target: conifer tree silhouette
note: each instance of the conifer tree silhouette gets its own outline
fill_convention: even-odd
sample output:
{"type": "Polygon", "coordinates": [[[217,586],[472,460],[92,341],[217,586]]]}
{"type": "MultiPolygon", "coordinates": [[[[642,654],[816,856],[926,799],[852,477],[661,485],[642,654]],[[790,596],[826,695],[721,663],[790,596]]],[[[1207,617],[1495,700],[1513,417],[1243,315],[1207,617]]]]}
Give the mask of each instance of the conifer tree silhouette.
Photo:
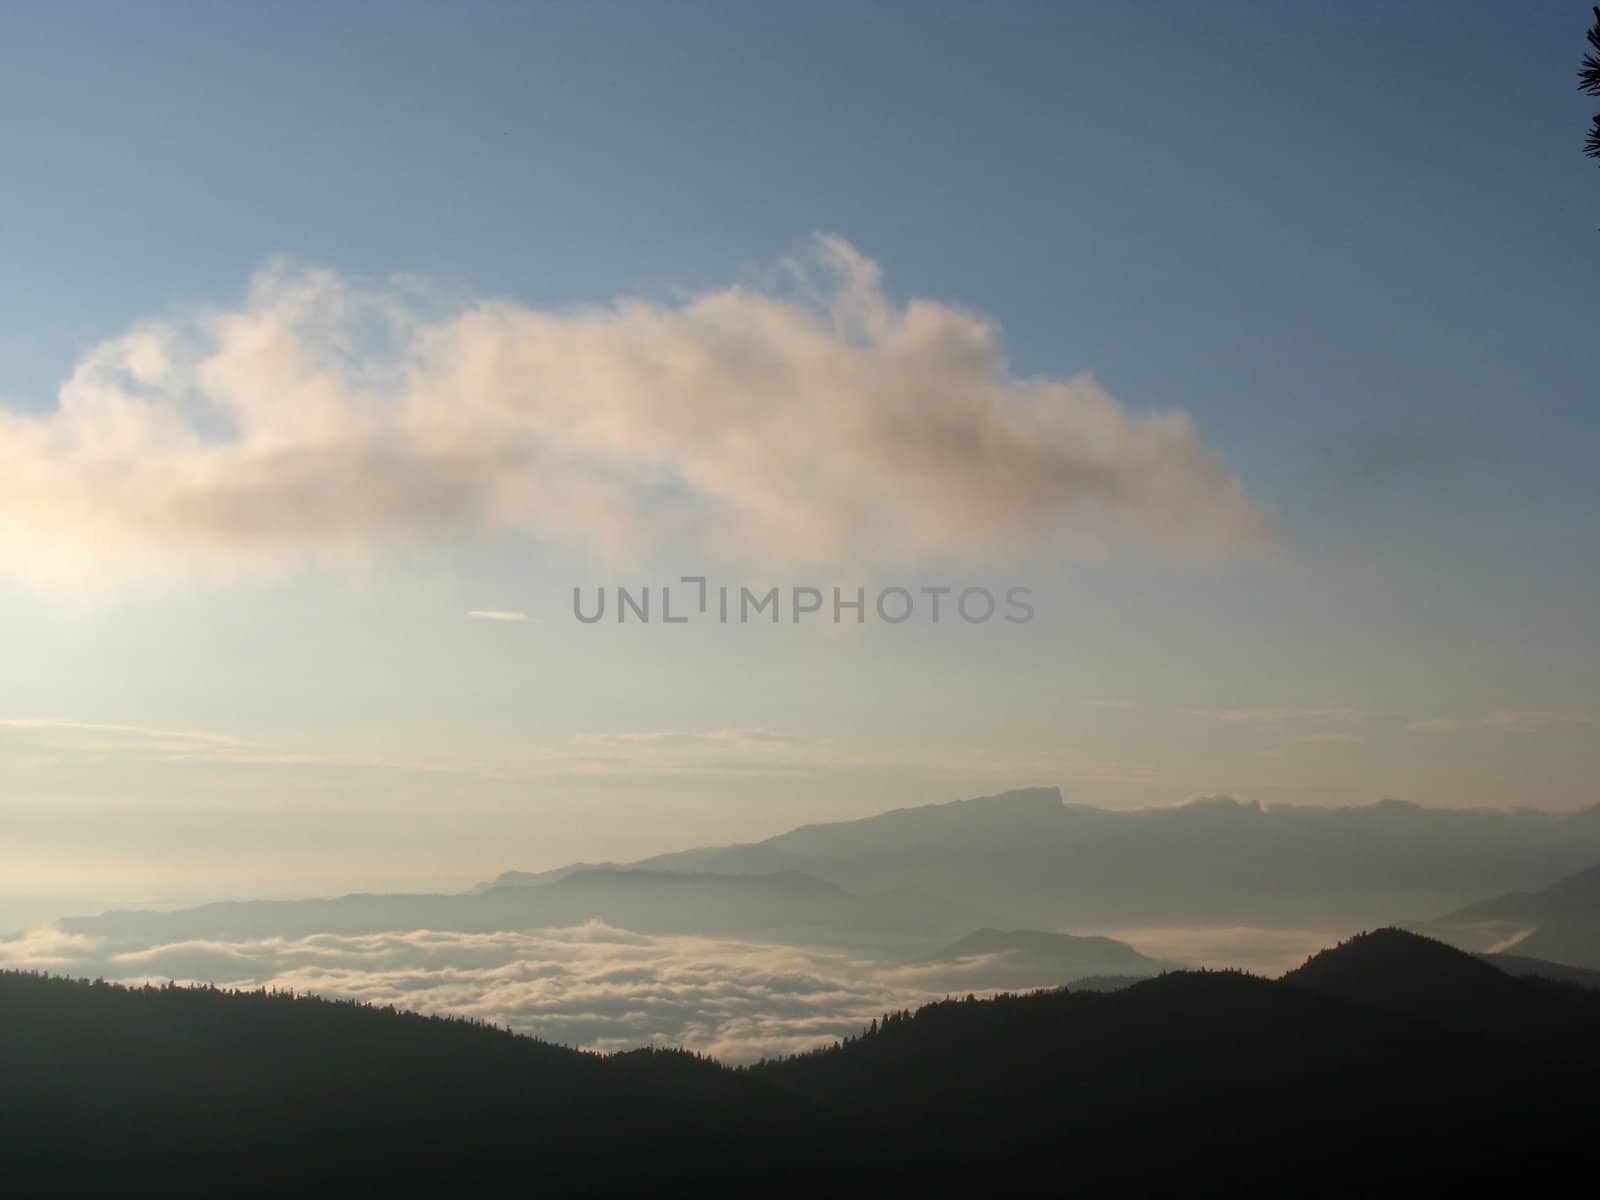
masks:
{"type": "MultiPolygon", "coordinates": [[[[1600,5],[1593,8],[1595,22],[1588,32],[1587,40],[1592,51],[1585,55],[1579,74],[1581,91],[1590,96],[1600,96],[1600,5]]],[[[1586,155],[1600,160],[1600,112],[1592,117],[1592,126],[1588,134],[1585,146],[1586,155]]]]}

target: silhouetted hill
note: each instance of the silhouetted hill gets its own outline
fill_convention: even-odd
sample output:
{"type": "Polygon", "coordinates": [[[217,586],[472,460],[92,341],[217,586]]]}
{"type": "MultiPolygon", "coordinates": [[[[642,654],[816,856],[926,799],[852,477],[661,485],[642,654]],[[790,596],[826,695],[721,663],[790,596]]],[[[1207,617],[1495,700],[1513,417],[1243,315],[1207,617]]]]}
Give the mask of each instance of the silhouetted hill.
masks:
{"type": "Polygon", "coordinates": [[[1123,990],[1137,983],[1141,982],[1150,976],[1133,976],[1104,975],[1100,976],[1089,976],[1071,980],[1066,986],[1067,991],[1111,992],[1123,990]]]}
{"type": "Polygon", "coordinates": [[[925,963],[958,963],[981,959],[988,988],[1033,988],[1057,986],[1096,976],[1146,977],[1181,968],[1182,964],[1154,959],[1143,954],[1125,942],[1105,937],[1072,935],[1032,930],[1005,931],[985,928],[969,934],[938,953],[918,961],[925,963]]]}
{"type": "MultiPolygon", "coordinates": [[[[939,1145],[946,1163],[1049,1161],[1050,1177],[1066,1186],[1114,1180],[1124,1188],[1170,1186],[1176,1179],[1207,1190],[1374,1194],[1447,1179],[1514,1177],[1572,1168],[1586,1072],[1595,1064],[1591,1041],[1575,1053],[1528,1047],[1514,1028],[1503,1037],[1444,1028],[1295,985],[1228,972],[1180,972],[1142,981],[1114,993],[1072,991],[947,1002],[888,1017],[852,1042],[754,1069],[755,1075],[891,1133],[909,1129],[939,1145]]],[[[1482,987],[1492,973],[1466,975],[1468,988],[1482,987]]]]}
{"type": "Polygon", "coordinates": [[[846,1135],[810,1104],[797,1104],[758,1081],[682,1052],[644,1050],[605,1058],[475,1024],[279,993],[234,993],[202,988],[126,988],[7,972],[0,975],[0,1115],[7,1184],[90,1182],[110,1186],[158,1176],[186,1189],[315,1192],[339,1184],[453,1190],[511,1169],[542,1181],[579,1179],[603,1187],[608,1179],[690,1178],[721,1191],[759,1179],[762,1155],[778,1145],[817,1152],[846,1135]]]}
{"type": "Polygon", "coordinates": [[[1600,969],[1600,864],[1561,879],[1542,890],[1513,892],[1466,906],[1424,925],[1422,930],[1468,950],[1505,953],[1577,967],[1600,969]]]}
{"type": "Polygon", "coordinates": [[[686,1055],[651,1050],[607,1057],[564,1049],[476,1025],[275,994],[172,988],[130,989],[8,973],[0,976],[0,1128],[6,1132],[6,1182],[120,1184],[155,1177],[192,1185],[253,1189],[459,1190],[522,1181],[538,1189],[632,1191],[688,1186],[707,1191],[843,1190],[1004,1185],[1046,1177],[1061,1186],[1379,1194],[1447,1183],[1513,1182],[1525,1189],[1577,1171],[1590,1127],[1589,1084],[1598,1063],[1594,1018],[1567,1042],[1526,1036],[1530,1019],[1561,1019],[1590,992],[1507,976],[1454,950],[1393,930],[1357,937],[1276,983],[1235,972],[1172,972],[1114,992],[1057,991],[942,1003],[884,1016],[860,1036],[805,1055],[737,1071],[686,1055]]]}
{"type": "Polygon", "coordinates": [[[1520,993],[1523,989],[1502,972],[1442,942],[1394,927],[1361,934],[1309,958],[1305,964],[1286,973],[1283,980],[1341,998],[1386,1003],[1393,997],[1444,996],[1455,1000],[1465,991],[1508,990],[1520,993]]]}
{"type": "Polygon", "coordinates": [[[1325,950],[1282,978],[1286,984],[1422,1021],[1435,1027],[1484,1034],[1503,1041],[1545,1046],[1564,1052],[1591,1052],[1600,1045],[1600,994],[1539,979],[1517,977],[1444,943],[1392,928],[1362,934],[1332,949],[1325,950]]]}
{"type": "Polygon", "coordinates": [[[621,864],[609,863],[576,863],[541,872],[509,871],[503,872],[492,881],[477,884],[470,890],[476,894],[498,887],[535,887],[554,882],[576,872],[599,869],[613,869],[621,864]]]}

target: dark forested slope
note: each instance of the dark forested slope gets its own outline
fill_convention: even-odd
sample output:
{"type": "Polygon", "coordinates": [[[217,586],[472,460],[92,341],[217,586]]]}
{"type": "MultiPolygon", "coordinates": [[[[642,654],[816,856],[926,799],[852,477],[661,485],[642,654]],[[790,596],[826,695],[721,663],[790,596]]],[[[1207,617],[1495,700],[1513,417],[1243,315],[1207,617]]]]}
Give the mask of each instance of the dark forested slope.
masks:
{"type": "Polygon", "coordinates": [[[714,1192],[987,1180],[989,1187],[1027,1171],[1064,1184],[1187,1184],[1282,1193],[1397,1190],[1424,1178],[1499,1178],[1524,1184],[1574,1167],[1593,1122],[1588,1083],[1600,1061],[1600,994],[1546,981],[1515,979],[1437,942],[1384,930],[1348,942],[1277,983],[1234,972],[1175,972],[1110,993],[1062,991],[945,1002],[878,1020],[858,1038],[805,1055],[737,1071],[678,1052],[590,1055],[482,1026],[286,995],[174,988],[132,989],[16,974],[0,975],[0,1129],[9,1177],[123,1181],[147,1175],[233,1188],[335,1181],[396,1189],[515,1182],[538,1188],[624,1190],[685,1184],[714,1192]]]}
{"type": "Polygon", "coordinates": [[[682,1150],[700,1154],[694,1173],[731,1182],[757,1162],[764,1146],[799,1145],[830,1131],[826,1115],[744,1075],[684,1052],[647,1050],[608,1056],[564,1048],[483,1025],[287,994],[176,987],[129,988],[7,972],[0,976],[0,1137],[6,1142],[6,1170],[122,1180],[132,1173],[233,1183],[264,1177],[296,1186],[319,1176],[389,1183],[470,1179],[480,1169],[516,1167],[548,1179],[551,1172],[636,1180],[649,1168],[668,1178],[682,1150]],[[711,1156],[713,1132],[730,1140],[730,1153],[711,1156]]]}

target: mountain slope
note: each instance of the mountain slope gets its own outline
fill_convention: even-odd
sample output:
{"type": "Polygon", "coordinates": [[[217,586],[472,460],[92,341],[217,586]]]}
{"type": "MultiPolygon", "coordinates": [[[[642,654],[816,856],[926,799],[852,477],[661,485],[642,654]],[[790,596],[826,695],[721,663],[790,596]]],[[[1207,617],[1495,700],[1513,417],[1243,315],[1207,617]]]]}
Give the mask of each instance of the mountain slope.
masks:
{"type": "MultiPolygon", "coordinates": [[[[575,924],[593,917],[644,933],[693,933],[851,946],[894,955],[925,948],[978,926],[1009,928],[1128,928],[1149,924],[1277,926],[1295,928],[1381,924],[1481,895],[1485,883],[1516,888],[1600,857],[1600,821],[1587,815],[1430,810],[1390,801],[1353,809],[1272,808],[1213,797],[1169,808],[1116,812],[1063,803],[1056,788],[1035,788],[963,801],[898,810],[857,821],[802,827],[761,843],[691,850],[626,866],[572,867],[530,875],[509,871],[506,884],[455,895],[350,895],[339,899],[215,904],[170,914],[120,912],[61,921],[64,931],[149,945],[187,939],[293,937],[325,932],[354,934],[426,928],[473,932],[575,924]],[[680,890],[677,877],[697,881],[680,890]]],[[[1567,923],[1550,918],[1546,948],[1522,947],[1519,952],[1578,965],[1589,962],[1593,917],[1577,911],[1567,923]]]]}
{"type": "Polygon", "coordinates": [[[1317,955],[1282,978],[1286,985],[1418,1020],[1433,1027],[1486,1035],[1504,1042],[1543,1047],[1558,1052],[1600,1046],[1600,994],[1535,978],[1518,977],[1436,940],[1390,927],[1361,935],[1317,955]]]}
{"type": "Polygon", "coordinates": [[[604,1058],[474,1025],[285,995],[174,988],[131,989],[0,972],[0,1127],[6,1130],[6,1180],[53,1185],[165,1179],[204,1187],[455,1191],[512,1177],[559,1191],[637,1191],[672,1186],[768,1192],[803,1181],[833,1188],[986,1186],[1042,1176],[1065,1186],[1167,1188],[1216,1177],[1232,1188],[1306,1194],[1402,1189],[1427,1179],[1534,1181],[1579,1169],[1599,1022],[1561,1048],[1529,1044],[1522,1022],[1568,991],[1510,978],[1445,947],[1375,935],[1313,959],[1295,981],[1272,982],[1232,972],[1174,972],[1109,994],[1057,992],[938,1004],[890,1016],[861,1037],[807,1055],[737,1071],[685,1055],[644,1051],[604,1058]],[[1465,1031],[1425,1018],[1440,987],[1454,988],[1467,1012],[1488,1013],[1509,996],[1510,1023],[1465,1031]]]}
{"type": "Polygon", "coordinates": [[[1600,864],[1559,882],[1539,893],[1537,923],[1532,932],[1506,948],[1507,952],[1579,967],[1600,969],[1600,864]]]}
{"type": "Polygon", "coordinates": [[[1513,892],[1463,907],[1423,926],[1424,931],[1466,949],[1499,952],[1581,968],[1600,969],[1600,864],[1568,876],[1541,890],[1513,892]]]}
{"type": "Polygon", "coordinates": [[[1586,1123],[1583,1081],[1600,1061],[1594,1023],[1567,1043],[1534,1046],[1525,1040],[1525,1017],[1550,1009],[1548,990],[1500,974],[1446,947],[1400,945],[1380,963],[1340,951],[1296,982],[1272,982],[1232,972],[1167,974],[1110,994],[1062,992],[938,1004],[890,1017],[868,1035],[846,1044],[757,1069],[755,1073],[814,1101],[841,1105],[886,1131],[910,1127],[953,1147],[945,1158],[982,1157],[970,1142],[987,1135],[1006,1148],[1050,1147],[1050,1178],[1069,1185],[1113,1178],[1123,1187],[1155,1187],[1176,1173],[1192,1180],[1214,1172],[1230,1186],[1284,1193],[1369,1193],[1427,1177],[1515,1177],[1572,1162],[1567,1139],[1586,1123]],[[1505,1026],[1465,1029],[1422,1019],[1437,978],[1456,980],[1468,1011],[1488,1012],[1507,991],[1520,994],[1505,1026]],[[1371,979],[1381,1005],[1319,990],[1348,974],[1371,979]]]}
{"type": "Polygon", "coordinates": [[[1589,989],[1600,989],[1600,970],[1582,968],[1511,954],[1479,954],[1477,958],[1513,976],[1542,979],[1572,984],[1589,989]]]}
{"type": "Polygon", "coordinates": [[[1182,964],[1150,958],[1125,942],[1105,937],[1072,935],[1032,930],[1005,931],[988,928],[973,932],[935,954],[917,961],[921,964],[963,964],[980,969],[990,988],[1024,989],[1068,985],[1092,977],[1142,978],[1157,975],[1164,971],[1182,969],[1182,964]]]}
{"type": "Polygon", "coordinates": [[[836,885],[796,871],[761,875],[696,874],[616,868],[590,868],[563,873],[540,887],[495,887],[467,894],[358,894],[324,900],[225,902],[171,912],[119,911],[56,922],[62,932],[107,939],[114,945],[152,945],[185,941],[301,937],[319,933],[358,934],[419,929],[478,932],[575,925],[594,918],[641,933],[717,935],[807,939],[840,930],[861,937],[931,937],[970,922],[970,916],[938,907],[882,904],[846,893],[836,885]]]}
{"type": "Polygon", "coordinates": [[[1522,889],[1600,858],[1600,821],[1587,814],[1430,809],[1391,800],[1349,808],[1270,808],[1215,796],[1166,808],[1115,811],[1065,803],[1056,788],[1029,788],[987,797],[901,809],[857,820],[800,827],[761,842],[681,851],[632,864],[650,870],[732,873],[804,871],[863,896],[905,890],[988,914],[988,923],[1013,927],[1127,927],[1147,923],[1265,924],[1312,926],[1384,923],[1418,911],[1440,911],[1482,895],[1486,886],[1522,889]]]}
{"type": "Polygon", "coordinates": [[[105,1182],[165,1176],[182,1185],[315,1192],[333,1184],[455,1190],[485,1166],[531,1172],[543,1180],[625,1173],[629,1178],[694,1176],[730,1189],[760,1169],[757,1148],[781,1138],[814,1153],[847,1134],[811,1105],[792,1101],[755,1081],[688,1054],[648,1051],[608,1057],[558,1047],[479,1025],[278,993],[233,993],[201,988],[121,988],[6,972],[0,976],[0,1123],[5,1132],[7,1181],[105,1182]],[[712,1154],[717,1129],[730,1139],[723,1153],[712,1154]]]}

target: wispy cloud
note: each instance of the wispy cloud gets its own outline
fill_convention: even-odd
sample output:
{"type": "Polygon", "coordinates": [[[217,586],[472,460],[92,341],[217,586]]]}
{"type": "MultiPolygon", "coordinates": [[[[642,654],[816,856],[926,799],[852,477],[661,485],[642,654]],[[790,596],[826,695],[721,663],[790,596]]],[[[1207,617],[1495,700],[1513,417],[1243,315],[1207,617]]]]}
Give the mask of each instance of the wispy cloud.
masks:
{"type": "Polygon", "coordinates": [[[913,561],[948,555],[983,556],[1025,541],[1081,545],[1132,536],[1183,553],[1257,549],[1269,541],[1268,523],[1182,411],[1130,412],[1089,379],[1017,378],[1008,372],[998,329],[975,314],[931,300],[890,301],[877,265],[840,239],[824,235],[769,288],[732,286],[669,303],[627,298],[609,307],[546,312],[502,300],[446,307],[411,280],[363,287],[327,271],[275,265],[256,278],[243,308],[143,324],[87,353],[46,412],[0,411],[0,572],[41,587],[75,588],[127,578],[258,571],[373,554],[398,541],[514,529],[617,559],[684,542],[752,562],[913,561]]]}
{"type": "Polygon", "coordinates": [[[1600,713],[1581,710],[1537,711],[1501,711],[1475,718],[1434,718],[1415,720],[1408,723],[1407,728],[1411,732],[1440,734],[1458,732],[1470,729],[1491,729],[1513,733],[1531,733],[1559,730],[1600,729],[1600,713]]]}
{"type": "Polygon", "coordinates": [[[111,764],[159,762],[166,765],[249,770],[386,773],[510,782],[568,778],[733,776],[807,773],[847,766],[851,760],[818,755],[816,746],[805,747],[796,736],[763,729],[667,730],[579,734],[564,743],[522,746],[508,759],[468,761],[306,749],[214,733],[114,723],[15,717],[0,719],[0,735],[10,731],[10,749],[49,750],[50,756],[11,756],[4,760],[8,767],[49,767],[68,762],[111,764]]]}
{"type": "Polygon", "coordinates": [[[508,610],[471,610],[466,613],[467,617],[473,619],[500,622],[526,622],[529,618],[526,613],[508,610]]]}
{"type": "Polygon", "coordinates": [[[1453,733],[1470,723],[1456,719],[1444,718],[1427,718],[1409,721],[1405,728],[1411,732],[1436,734],[1453,733]]]}
{"type": "Polygon", "coordinates": [[[712,746],[743,745],[772,746],[791,746],[800,742],[796,736],[764,729],[747,729],[730,728],[705,731],[667,730],[582,733],[575,736],[574,741],[581,745],[712,746]]]}
{"type": "Polygon", "coordinates": [[[250,744],[238,738],[217,733],[188,730],[178,730],[128,724],[77,721],[45,718],[0,718],[0,729],[5,729],[99,735],[110,734],[162,742],[222,746],[242,746],[250,744]]]}
{"type": "Polygon", "coordinates": [[[1311,442],[1312,452],[1321,469],[1341,482],[1367,488],[1422,480],[1432,482],[1453,476],[1456,465],[1455,456],[1436,433],[1412,429],[1387,429],[1383,430],[1353,430],[1325,433],[1311,442]]]}
{"type": "Polygon", "coordinates": [[[1483,719],[1483,724],[1493,728],[1522,732],[1531,732],[1552,729],[1590,729],[1600,727],[1600,715],[1591,711],[1504,711],[1493,713],[1483,719]]]}
{"type": "Polygon", "coordinates": [[[1301,707],[1210,708],[1174,706],[1127,699],[1093,699],[1086,702],[1095,709],[1157,714],[1249,725],[1281,725],[1318,722],[1345,723],[1362,722],[1367,715],[1361,709],[1346,705],[1329,705],[1301,707]]]}
{"type": "Polygon", "coordinates": [[[1346,722],[1359,721],[1363,715],[1358,709],[1347,707],[1315,707],[1311,708],[1264,708],[1209,711],[1208,715],[1225,722],[1234,723],[1274,725],[1312,721],[1329,721],[1346,722]]]}
{"type": "Polygon", "coordinates": [[[843,766],[848,760],[827,747],[805,742],[794,735],[758,728],[725,728],[706,730],[683,730],[677,729],[578,733],[571,740],[574,752],[594,764],[618,773],[670,776],[715,775],[781,775],[810,774],[843,766]]]}
{"type": "Polygon", "coordinates": [[[0,718],[0,747],[8,751],[5,761],[9,769],[49,768],[70,762],[181,761],[190,758],[219,758],[260,753],[262,747],[241,737],[208,731],[154,727],[130,723],[81,721],[51,718],[11,718],[0,718]]]}

